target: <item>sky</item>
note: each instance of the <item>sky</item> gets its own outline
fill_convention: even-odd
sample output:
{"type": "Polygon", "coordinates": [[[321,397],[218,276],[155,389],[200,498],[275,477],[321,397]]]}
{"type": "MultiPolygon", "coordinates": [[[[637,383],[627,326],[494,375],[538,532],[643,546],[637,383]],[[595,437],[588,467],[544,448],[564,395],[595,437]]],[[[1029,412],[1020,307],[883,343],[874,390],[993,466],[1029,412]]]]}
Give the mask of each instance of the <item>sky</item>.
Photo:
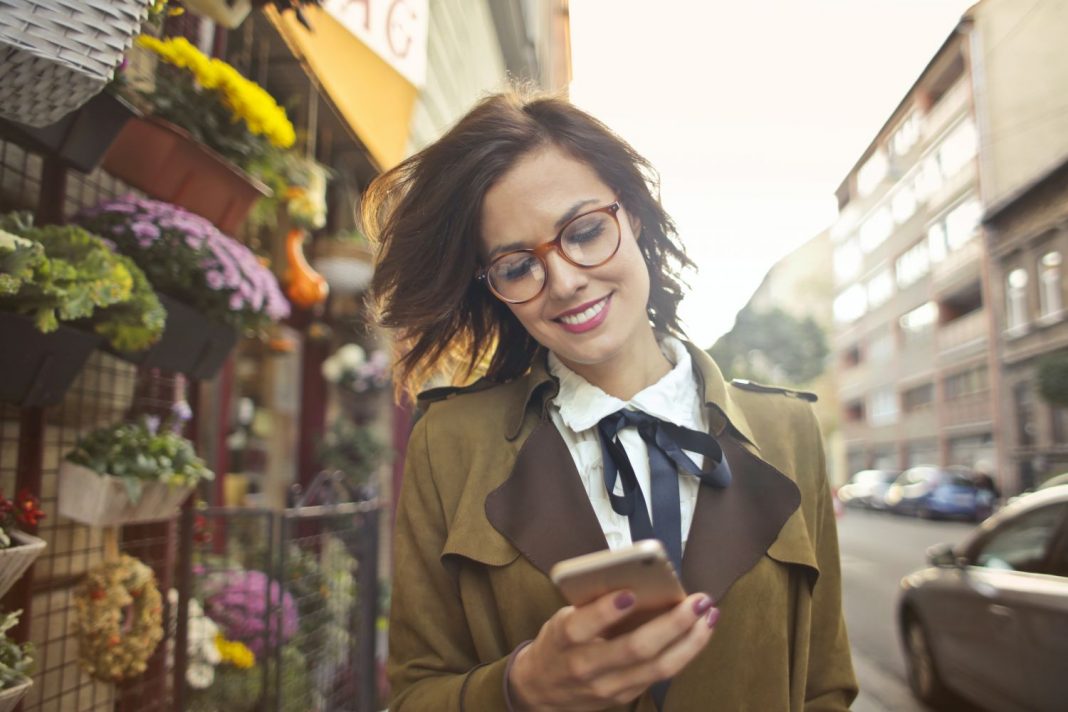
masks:
{"type": "Polygon", "coordinates": [[[775,261],[831,225],[837,213],[834,192],[973,0],[571,0],[572,101],[604,121],[651,161],[661,175],[662,202],[676,222],[683,244],[699,268],[680,310],[689,337],[705,348],[733,326],[734,319],[775,261]]]}

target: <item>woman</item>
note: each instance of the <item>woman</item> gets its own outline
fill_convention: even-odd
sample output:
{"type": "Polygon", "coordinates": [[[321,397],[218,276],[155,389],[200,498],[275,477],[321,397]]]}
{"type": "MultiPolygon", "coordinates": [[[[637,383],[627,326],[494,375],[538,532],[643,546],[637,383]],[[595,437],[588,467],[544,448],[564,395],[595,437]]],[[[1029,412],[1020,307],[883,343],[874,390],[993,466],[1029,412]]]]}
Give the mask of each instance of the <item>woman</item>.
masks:
{"type": "Polygon", "coordinates": [[[470,387],[434,389],[419,397],[423,414],[410,437],[395,533],[389,667],[395,712],[410,710],[845,710],[856,693],[841,609],[837,541],[818,427],[804,394],[746,384],[728,384],[705,353],[683,341],[677,313],[681,270],[691,267],[654,192],[655,175],[646,161],[602,124],[562,100],[509,93],[484,99],[444,137],[375,181],[364,200],[364,224],[381,249],[372,287],[381,323],[396,329],[407,351],[396,367],[398,384],[411,390],[440,373],[486,374],[470,387]],[[557,561],[609,547],[616,548],[648,535],[663,539],[691,596],[682,603],[629,633],[608,639],[601,634],[629,614],[635,597],[621,590],[579,608],[567,606],[546,574],[557,561]]]}

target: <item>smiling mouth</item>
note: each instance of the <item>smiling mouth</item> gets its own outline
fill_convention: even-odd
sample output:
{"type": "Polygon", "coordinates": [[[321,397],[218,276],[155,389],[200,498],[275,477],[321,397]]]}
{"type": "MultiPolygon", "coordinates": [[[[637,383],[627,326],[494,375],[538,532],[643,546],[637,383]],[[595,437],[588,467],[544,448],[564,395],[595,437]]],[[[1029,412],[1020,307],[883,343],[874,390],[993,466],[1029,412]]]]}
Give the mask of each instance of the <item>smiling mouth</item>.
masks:
{"type": "Polygon", "coordinates": [[[603,310],[606,306],[610,295],[609,294],[578,312],[568,313],[555,318],[554,320],[570,326],[579,326],[588,322],[596,318],[603,310]]]}

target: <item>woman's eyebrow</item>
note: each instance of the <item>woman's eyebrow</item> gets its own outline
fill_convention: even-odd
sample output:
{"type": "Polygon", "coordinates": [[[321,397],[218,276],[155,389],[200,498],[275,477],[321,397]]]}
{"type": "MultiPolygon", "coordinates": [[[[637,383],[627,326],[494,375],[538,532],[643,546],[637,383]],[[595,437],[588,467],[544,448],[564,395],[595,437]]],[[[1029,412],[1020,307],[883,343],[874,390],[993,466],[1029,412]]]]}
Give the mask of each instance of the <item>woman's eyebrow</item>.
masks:
{"type": "MultiPolygon", "coordinates": [[[[577,215],[581,209],[589,205],[598,203],[600,199],[590,198],[575,202],[557,221],[553,227],[558,231],[563,228],[565,224],[577,215]]],[[[529,246],[525,243],[516,241],[507,244],[494,247],[488,254],[487,258],[491,260],[498,254],[524,249],[529,246]]]]}

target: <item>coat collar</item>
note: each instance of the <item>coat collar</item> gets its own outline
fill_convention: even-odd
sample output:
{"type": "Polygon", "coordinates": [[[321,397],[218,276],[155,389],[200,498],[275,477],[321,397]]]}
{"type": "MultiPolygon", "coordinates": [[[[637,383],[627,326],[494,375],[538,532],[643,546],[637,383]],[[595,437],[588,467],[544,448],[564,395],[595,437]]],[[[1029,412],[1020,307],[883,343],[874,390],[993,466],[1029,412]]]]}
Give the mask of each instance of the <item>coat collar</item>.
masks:
{"type": "MultiPolygon", "coordinates": [[[[688,341],[683,341],[691,357],[692,364],[704,390],[705,405],[710,408],[710,430],[718,437],[729,427],[755,448],[755,439],[742,409],[731,396],[726,381],[718,367],[708,354],[688,341]]],[[[508,441],[514,441],[519,435],[527,418],[539,412],[543,416],[549,399],[556,396],[558,386],[547,365],[547,351],[539,349],[534,358],[531,368],[519,381],[509,394],[509,419],[506,432],[508,441]]]]}
{"type": "MultiPolygon", "coordinates": [[[[793,480],[760,457],[757,440],[740,404],[732,398],[721,373],[708,354],[687,343],[695,368],[703,384],[711,431],[720,441],[735,476],[730,486],[723,490],[701,487],[680,574],[688,591],[704,591],[719,601],[738,578],[751,569],[776,541],[789,519],[791,535],[803,535],[806,529],[799,511],[800,491],[793,480]]],[[[555,562],[608,547],[568,448],[545,411],[549,399],[555,395],[556,385],[547,368],[544,353],[539,354],[524,381],[508,394],[512,400],[506,438],[511,442],[526,433],[508,478],[485,498],[485,514],[487,521],[536,567],[547,575],[555,562]]],[[[777,547],[784,561],[816,568],[811,546],[806,536],[796,544],[790,543],[777,547]]]]}

